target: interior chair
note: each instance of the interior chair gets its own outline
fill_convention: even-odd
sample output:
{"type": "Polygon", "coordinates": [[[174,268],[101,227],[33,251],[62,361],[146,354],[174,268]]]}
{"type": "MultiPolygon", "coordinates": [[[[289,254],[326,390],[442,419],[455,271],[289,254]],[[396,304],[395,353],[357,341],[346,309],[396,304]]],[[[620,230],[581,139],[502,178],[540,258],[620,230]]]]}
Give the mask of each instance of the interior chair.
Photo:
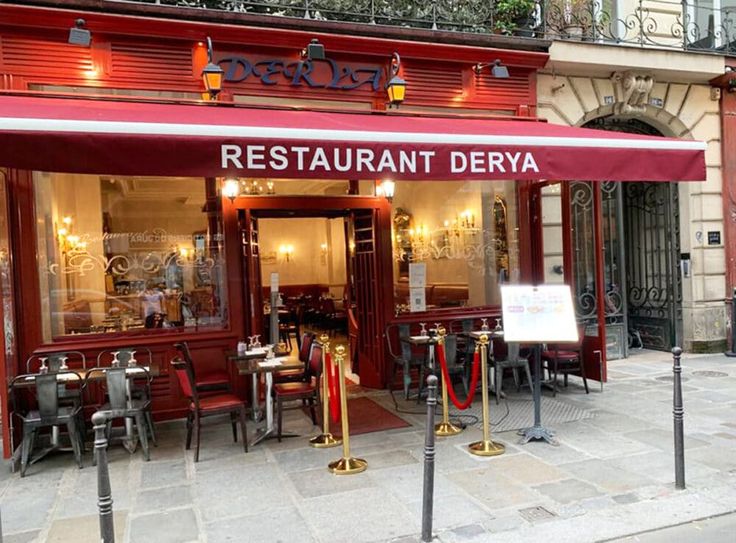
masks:
{"type": "Polygon", "coordinates": [[[274,374],[274,383],[306,381],[309,374],[308,369],[309,354],[313,343],[316,339],[316,335],[311,332],[304,332],[301,340],[298,355],[299,361],[303,363],[305,367],[276,371],[274,374]]]}
{"type": "Polygon", "coordinates": [[[173,359],[171,364],[175,372],[182,391],[189,402],[187,418],[186,450],[190,450],[193,430],[196,430],[195,462],[199,461],[201,426],[201,419],[204,417],[225,414],[230,414],[234,442],[237,442],[237,423],[240,422],[244,452],[248,453],[246,414],[246,407],[244,402],[233,393],[225,392],[201,398],[194,383],[193,376],[187,363],[180,359],[173,359]]]}
{"type": "Polygon", "coordinates": [[[142,366],[131,368],[124,366],[117,367],[93,368],[88,371],[85,377],[85,384],[92,380],[97,379],[100,375],[104,376],[105,385],[108,401],[100,407],[99,411],[111,412],[112,416],[108,417],[107,432],[109,437],[114,419],[130,419],[134,422],[146,462],[150,460],[150,454],[148,442],[149,431],[155,443],[155,434],[148,424],[152,419],[151,412],[150,387],[152,379],[147,369],[142,366]],[[138,398],[133,397],[132,392],[134,379],[139,374],[144,380],[145,393],[138,398]]]}
{"type": "Polygon", "coordinates": [[[502,391],[504,371],[508,368],[512,370],[514,381],[518,392],[521,386],[519,374],[519,369],[523,369],[525,373],[528,383],[531,389],[533,381],[532,380],[528,358],[520,355],[520,344],[515,342],[510,342],[506,344],[506,353],[505,357],[497,356],[494,361],[495,371],[495,395],[497,405],[502,391]]]}
{"type": "Polygon", "coordinates": [[[387,343],[387,348],[389,355],[393,361],[393,369],[392,376],[389,388],[394,384],[398,370],[402,369],[403,380],[404,398],[408,400],[411,383],[411,370],[415,368],[419,370],[421,380],[423,376],[423,370],[425,363],[425,355],[413,352],[411,344],[401,340],[410,336],[410,324],[391,324],[386,327],[385,335],[387,343]],[[399,346],[398,353],[395,346],[397,341],[399,346]]]}
{"type": "Polygon", "coordinates": [[[556,344],[551,344],[541,353],[541,358],[544,363],[547,370],[552,379],[553,389],[553,397],[557,393],[557,379],[559,373],[563,374],[565,387],[567,387],[569,374],[579,375],[582,379],[586,394],[589,393],[585,371],[585,367],[583,351],[583,344],[585,333],[585,329],[584,325],[578,325],[578,342],[574,343],[556,344]]]}
{"type": "Polygon", "coordinates": [[[193,381],[198,393],[202,394],[217,393],[225,391],[232,391],[232,385],[229,373],[224,369],[218,369],[206,371],[197,371],[187,342],[180,342],[173,345],[181,359],[188,365],[193,381]]]}
{"type": "Polygon", "coordinates": [[[308,403],[313,424],[317,425],[316,407],[320,402],[318,390],[322,367],[323,347],[315,340],[312,344],[306,369],[306,380],[299,382],[276,383],[273,388],[273,394],[276,400],[278,415],[277,432],[278,440],[281,441],[282,435],[283,413],[285,409],[301,408],[308,403]],[[302,399],[302,403],[289,407],[284,407],[284,402],[290,402],[302,399]]]}
{"type": "Polygon", "coordinates": [[[13,414],[21,420],[23,436],[21,448],[21,477],[25,476],[28,465],[33,462],[32,453],[39,430],[49,427],[66,426],[76,462],[82,468],[82,453],[84,449],[84,441],[82,419],[83,408],[81,402],[76,402],[72,405],[61,405],[59,396],[60,384],[67,381],[77,381],[83,388],[84,382],[78,373],[71,371],[64,371],[55,373],[39,374],[25,374],[15,377],[9,385],[13,414]],[[20,388],[26,389],[33,386],[37,408],[25,411],[20,408],[17,396],[20,388]]]}

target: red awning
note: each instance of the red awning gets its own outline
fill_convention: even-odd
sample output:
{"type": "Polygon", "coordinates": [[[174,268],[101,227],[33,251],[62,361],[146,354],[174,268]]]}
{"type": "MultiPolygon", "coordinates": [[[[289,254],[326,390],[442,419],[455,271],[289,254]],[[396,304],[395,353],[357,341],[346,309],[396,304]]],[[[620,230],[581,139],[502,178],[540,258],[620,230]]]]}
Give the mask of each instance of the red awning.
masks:
{"type": "Polygon", "coordinates": [[[13,96],[0,96],[0,166],[43,171],[135,175],[276,177],[283,178],[459,180],[475,179],[484,180],[507,179],[695,181],[705,180],[704,143],[700,142],[560,126],[533,121],[408,116],[389,114],[352,114],[291,110],[252,109],[220,104],[189,105],[13,96]]]}

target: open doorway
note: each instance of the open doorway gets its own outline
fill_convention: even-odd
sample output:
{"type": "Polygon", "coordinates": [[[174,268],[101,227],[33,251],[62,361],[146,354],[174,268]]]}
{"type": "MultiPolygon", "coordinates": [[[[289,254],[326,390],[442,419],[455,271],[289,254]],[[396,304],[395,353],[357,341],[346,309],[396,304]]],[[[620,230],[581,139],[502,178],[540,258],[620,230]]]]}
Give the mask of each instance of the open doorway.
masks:
{"type": "MultiPolygon", "coordinates": [[[[327,334],[333,347],[339,344],[345,345],[351,354],[351,318],[354,323],[356,306],[352,290],[351,257],[354,246],[350,217],[344,212],[303,213],[266,210],[253,214],[251,227],[257,234],[258,258],[251,263],[256,269],[257,281],[251,281],[251,285],[258,285],[254,302],[257,307],[262,307],[264,317],[268,314],[271,288],[273,283],[280,294],[279,315],[279,342],[284,343],[287,350],[295,354],[300,350],[302,334],[312,332],[318,337],[322,334],[327,334]]],[[[347,376],[354,382],[359,383],[357,360],[351,356],[346,361],[350,372],[347,376]]],[[[263,318],[261,326],[264,337],[268,337],[269,318],[263,318]]]]}

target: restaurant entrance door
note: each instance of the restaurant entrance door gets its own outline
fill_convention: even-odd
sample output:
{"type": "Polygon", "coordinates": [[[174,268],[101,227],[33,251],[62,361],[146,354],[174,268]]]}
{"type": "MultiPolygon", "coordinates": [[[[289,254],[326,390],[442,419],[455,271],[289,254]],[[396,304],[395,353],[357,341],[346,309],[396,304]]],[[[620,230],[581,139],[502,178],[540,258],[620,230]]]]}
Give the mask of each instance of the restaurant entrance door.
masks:
{"type": "Polygon", "coordinates": [[[388,269],[382,260],[384,237],[384,216],[391,217],[384,199],[371,197],[265,197],[240,198],[236,202],[241,239],[244,288],[245,335],[264,334],[263,306],[271,272],[279,272],[279,289],[285,299],[314,298],[324,297],[334,304],[341,319],[351,312],[353,320],[328,324],[340,327],[337,337],[347,336],[344,340],[349,349],[353,371],[359,375],[361,385],[381,388],[386,375],[382,338],[388,309],[384,305],[391,297],[380,294],[385,285],[391,286],[390,269],[390,223],[386,223],[388,231],[388,269]]]}

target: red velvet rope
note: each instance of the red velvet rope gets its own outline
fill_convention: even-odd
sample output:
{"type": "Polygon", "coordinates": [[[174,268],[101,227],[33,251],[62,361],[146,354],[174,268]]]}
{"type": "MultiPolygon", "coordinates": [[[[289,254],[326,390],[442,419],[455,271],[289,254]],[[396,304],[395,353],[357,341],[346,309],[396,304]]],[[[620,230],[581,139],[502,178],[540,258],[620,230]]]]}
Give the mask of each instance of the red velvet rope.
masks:
{"type": "Polygon", "coordinates": [[[447,388],[450,399],[457,409],[463,410],[469,407],[473,399],[480,373],[480,360],[477,348],[474,353],[472,370],[468,396],[464,402],[459,402],[452,387],[446,360],[444,343],[439,343],[437,351],[444,381],[447,383],[447,388]]]}
{"type": "Polygon", "coordinates": [[[339,366],[331,363],[331,355],[328,351],[325,356],[325,361],[328,380],[330,411],[333,423],[337,423],[340,419],[340,413],[341,408],[340,397],[340,392],[338,376],[339,372],[339,366]]]}

